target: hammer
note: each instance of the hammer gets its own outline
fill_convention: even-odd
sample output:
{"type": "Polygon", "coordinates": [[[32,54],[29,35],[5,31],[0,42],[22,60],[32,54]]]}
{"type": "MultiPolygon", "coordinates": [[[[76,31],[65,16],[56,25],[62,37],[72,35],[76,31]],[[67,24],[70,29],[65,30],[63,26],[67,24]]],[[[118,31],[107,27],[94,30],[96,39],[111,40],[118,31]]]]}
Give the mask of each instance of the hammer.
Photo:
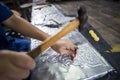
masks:
{"type": "Polygon", "coordinates": [[[93,39],[94,41],[98,42],[100,39],[94,31],[93,29],[89,29],[89,27],[87,27],[91,25],[87,23],[88,18],[87,13],[87,11],[85,7],[83,6],[80,7],[83,8],[78,10],[78,14],[82,16],[80,16],[78,17],[81,23],[79,28],[78,26],[78,30],[80,31],[86,28],[87,29],[88,29],[90,35],[93,39]],[[86,23],[88,26],[84,26],[86,23]]]}
{"type": "Polygon", "coordinates": [[[78,13],[78,17],[63,27],[59,32],[45,40],[44,42],[43,40],[43,43],[34,49],[32,51],[28,52],[28,55],[32,57],[33,59],[39,55],[41,53],[54,44],[54,43],[67,34],[72,31],[80,25],[80,26],[81,28],[78,29],[82,29],[83,26],[82,20],[84,20],[83,16],[87,16],[86,15],[85,11],[86,13],[85,9],[86,10],[82,5],[80,8],[79,6],[78,13]],[[79,24],[82,24],[82,27],[81,25],[79,24]]]}

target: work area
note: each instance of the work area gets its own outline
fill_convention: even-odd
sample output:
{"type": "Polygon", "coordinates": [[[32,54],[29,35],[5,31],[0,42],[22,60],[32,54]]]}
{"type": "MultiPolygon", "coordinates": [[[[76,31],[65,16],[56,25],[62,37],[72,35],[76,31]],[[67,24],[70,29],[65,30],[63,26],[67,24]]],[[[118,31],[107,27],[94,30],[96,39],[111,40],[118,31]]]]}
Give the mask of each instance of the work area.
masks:
{"type": "MultiPolygon", "coordinates": [[[[37,37],[30,36],[31,34],[28,35],[29,37],[20,33],[19,34],[20,30],[16,29],[18,33],[15,31],[8,28],[2,24],[5,27],[6,31],[6,35],[11,36],[16,38],[28,40],[30,42],[29,49],[25,49],[28,53],[29,56],[35,61],[36,65],[36,66],[33,70],[32,69],[30,75],[24,80],[120,80],[120,61],[119,63],[120,57],[120,0],[18,0],[16,1],[12,0],[8,0],[8,2],[5,2],[4,0],[0,2],[2,2],[10,8],[14,14],[18,16],[23,18],[33,25],[33,27],[34,27],[41,30],[48,34],[45,36],[41,36],[43,37],[41,40],[37,37]],[[78,47],[74,50],[76,51],[75,56],[76,57],[72,58],[65,53],[67,53],[66,51],[63,55],[58,52],[54,47],[55,42],[56,42],[62,39],[69,39],[73,44],[77,46],[78,47]],[[43,38],[47,36],[48,38],[43,38]],[[49,35],[51,36],[49,38],[48,35],[49,35]]],[[[30,34],[30,32],[31,28],[27,28],[30,34]]],[[[34,36],[38,36],[37,34],[34,36]]],[[[2,49],[1,46],[0,49],[2,49]]],[[[7,23],[6,21],[5,24],[7,23]]]]}

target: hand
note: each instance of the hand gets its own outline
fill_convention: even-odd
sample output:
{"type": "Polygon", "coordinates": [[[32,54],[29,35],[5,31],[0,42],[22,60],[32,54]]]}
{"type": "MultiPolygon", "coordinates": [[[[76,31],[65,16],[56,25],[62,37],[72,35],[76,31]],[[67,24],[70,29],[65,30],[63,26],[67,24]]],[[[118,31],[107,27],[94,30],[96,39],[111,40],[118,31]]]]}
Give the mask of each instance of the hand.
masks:
{"type": "Polygon", "coordinates": [[[35,63],[33,59],[32,58],[25,54],[25,52],[18,52],[6,50],[1,50],[0,53],[0,80],[21,80],[27,77],[28,77],[29,74],[31,69],[33,69],[35,67],[35,63]]]}
{"type": "Polygon", "coordinates": [[[74,58],[76,54],[76,52],[77,46],[71,43],[71,41],[67,39],[62,39],[58,41],[51,47],[54,49],[54,50],[61,54],[66,54],[70,56],[72,58],[74,58]]]}

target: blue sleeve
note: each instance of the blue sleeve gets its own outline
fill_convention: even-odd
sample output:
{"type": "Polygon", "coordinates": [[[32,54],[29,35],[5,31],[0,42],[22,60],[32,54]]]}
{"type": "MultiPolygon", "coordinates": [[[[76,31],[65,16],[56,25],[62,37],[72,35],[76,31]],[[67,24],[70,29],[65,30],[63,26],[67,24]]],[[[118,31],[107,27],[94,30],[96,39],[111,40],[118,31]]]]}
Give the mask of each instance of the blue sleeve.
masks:
{"type": "Polygon", "coordinates": [[[0,23],[1,23],[6,20],[13,15],[13,12],[6,6],[0,2],[0,23]]]}

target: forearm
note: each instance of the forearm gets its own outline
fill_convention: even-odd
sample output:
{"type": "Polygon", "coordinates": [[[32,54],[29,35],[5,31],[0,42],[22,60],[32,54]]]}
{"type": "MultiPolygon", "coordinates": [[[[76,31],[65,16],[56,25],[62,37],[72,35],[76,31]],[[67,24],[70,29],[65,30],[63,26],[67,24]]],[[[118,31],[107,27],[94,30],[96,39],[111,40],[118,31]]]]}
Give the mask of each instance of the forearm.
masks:
{"type": "Polygon", "coordinates": [[[13,16],[9,18],[11,19],[6,20],[4,23],[4,24],[13,29],[16,31],[17,31],[25,35],[39,40],[43,41],[49,37],[49,35],[45,33],[31,24],[25,20],[20,17],[13,15],[13,16]]]}

